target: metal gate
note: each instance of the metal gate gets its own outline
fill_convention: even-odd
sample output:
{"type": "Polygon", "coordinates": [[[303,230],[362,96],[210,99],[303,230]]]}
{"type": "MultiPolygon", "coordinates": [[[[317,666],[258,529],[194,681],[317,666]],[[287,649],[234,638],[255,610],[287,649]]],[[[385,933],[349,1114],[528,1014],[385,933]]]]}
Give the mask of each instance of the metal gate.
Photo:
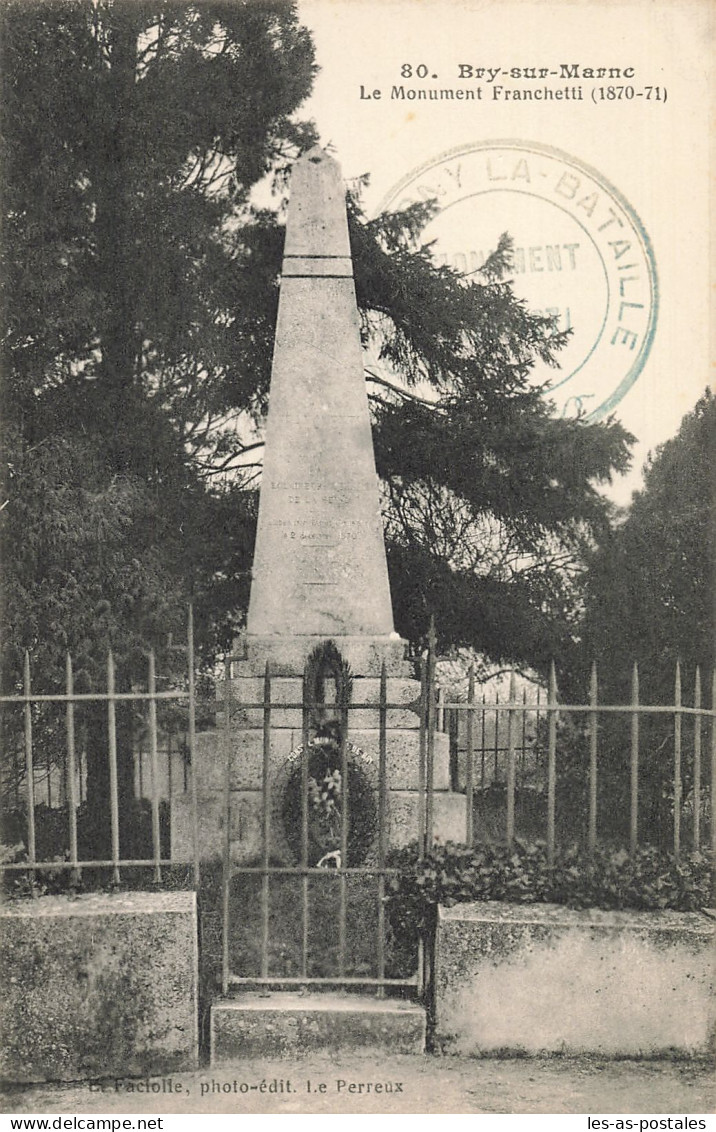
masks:
{"type": "Polygon", "coordinates": [[[241,708],[261,712],[263,730],[261,844],[259,859],[249,864],[235,863],[231,855],[232,792],[231,785],[232,733],[231,707],[237,703],[229,658],[225,666],[224,699],[226,754],[222,911],[222,990],[225,995],[240,987],[338,987],[371,989],[381,998],[388,992],[421,996],[426,986],[427,963],[424,939],[415,937],[411,969],[398,971],[389,952],[392,933],[386,908],[389,887],[401,874],[410,873],[432,845],[434,752],[436,721],[435,640],[432,632],[429,647],[420,664],[420,693],[409,707],[419,715],[419,739],[417,805],[417,845],[411,860],[393,861],[388,840],[389,792],[387,766],[388,713],[393,708],[405,710],[406,704],[389,703],[385,663],[381,671],[378,703],[362,704],[352,702],[350,673],[337,650],[325,649],[320,660],[309,659],[303,674],[301,703],[278,702],[272,693],[273,679],[268,663],[265,670],[261,702],[241,703],[241,708]],[[275,804],[271,761],[272,714],[277,708],[301,711],[302,742],[295,755],[294,785],[300,805],[296,817],[298,839],[292,862],[276,860],[274,853],[275,804]],[[374,789],[377,826],[371,852],[363,860],[355,858],[354,820],[359,800],[351,758],[349,712],[378,711],[377,782],[374,789]],[[312,821],[317,804],[332,812],[336,847],[319,862],[312,853],[312,821]],[[254,940],[252,972],[231,945],[240,917],[250,918],[254,940]],[[335,767],[322,783],[316,781],[312,760],[323,749],[332,751],[335,767]],[[289,969],[278,970],[274,961],[280,929],[293,933],[285,945],[291,952],[289,969]],[[316,937],[332,961],[315,966],[316,937]],[[332,899],[324,899],[316,923],[316,893],[330,888],[332,899]],[[359,918],[363,961],[356,962],[356,914],[359,918]],[[326,681],[335,683],[335,698],[327,697],[326,681]],[[237,906],[237,890],[244,892],[242,907],[237,906]],[[366,950],[370,951],[370,965],[365,962],[366,950]]]}

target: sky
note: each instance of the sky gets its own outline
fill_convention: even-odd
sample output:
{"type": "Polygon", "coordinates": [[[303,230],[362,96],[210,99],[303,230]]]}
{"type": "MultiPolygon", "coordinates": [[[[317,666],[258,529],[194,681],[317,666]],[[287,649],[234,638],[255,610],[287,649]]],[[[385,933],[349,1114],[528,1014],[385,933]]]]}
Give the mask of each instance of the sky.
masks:
{"type": "Polygon", "coordinates": [[[608,489],[615,502],[627,504],[648,452],[673,435],[708,383],[709,343],[708,137],[709,83],[708,5],[697,3],[509,2],[474,0],[299,0],[299,16],[313,34],[320,73],[301,117],[311,116],[349,181],[367,174],[370,180],[362,199],[369,214],[437,190],[442,208],[425,236],[435,240],[435,253],[463,270],[475,270],[502,230],[511,232],[516,248],[514,287],[533,309],[552,311],[574,332],[560,374],[537,373],[535,379],[551,378],[558,412],[612,412],[637,439],[632,472],[608,489]]]}

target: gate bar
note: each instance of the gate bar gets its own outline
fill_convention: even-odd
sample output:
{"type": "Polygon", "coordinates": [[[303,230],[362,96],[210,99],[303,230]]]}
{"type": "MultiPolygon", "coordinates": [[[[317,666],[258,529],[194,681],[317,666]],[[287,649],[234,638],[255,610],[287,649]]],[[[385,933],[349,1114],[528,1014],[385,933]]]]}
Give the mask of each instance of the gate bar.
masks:
{"type": "MultiPolygon", "coordinates": [[[[24,735],[27,793],[27,816],[28,850],[29,866],[33,867],[36,861],[35,797],[32,739],[32,709],[30,664],[29,651],[25,649],[23,678],[24,690],[24,735]]],[[[33,871],[33,880],[35,875],[33,871]]]]}
{"type": "Polygon", "coordinates": [[[589,807],[588,830],[588,848],[591,853],[595,850],[597,838],[597,765],[598,743],[598,715],[597,711],[598,699],[598,679],[596,662],[593,661],[591,666],[589,690],[589,704],[595,709],[589,715],[589,807]]]}
{"type": "MultiPolygon", "coordinates": [[[[300,792],[301,796],[301,867],[303,871],[308,868],[308,769],[309,747],[309,667],[306,661],[303,682],[302,745],[301,774],[300,792]]],[[[301,972],[303,976],[307,976],[308,968],[308,940],[309,920],[308,875],[305,871],[302,875],[301,897],[302,907],[302,949],[301,972]]]]}
{"type": "Polygon", "coordinates": [[[161,869],[160,864],[161,856],[159,810],[159,775],[157,725],[156,686],[156,664],[154,650],[149,652],[148,665],[148,689],[152,697],[149,702],[150,762],[152,786],[151,807],[153,852],[155,860],[154,879],[156,883],[161,883],[161,869]]]}
{"type": "MultiPolygon", "coordinates": [[[[694,719],[694,762],[693,767],[694,795],[693,849],[698,852],[700,846],[700,823],[702,756],[702,717],[698,714],[694,719]]],[[[696,710],[700,709],[702,696],[700,667],[697,665],[695,673],[694,706],[696,710]]]]}
{"type": "Polygon", "coordinates": [[[223,922],[222,941],[222,994],[227,995],[230,975],[229,966],[229,945],[231,857],[231,800],[230,796],[231,786],[231,728],[232,684],[231,661],[227,658],[225,662],[224,687],[224,724],[225,758],[224,859],[222,894],[222,918],[223,922]]]}
{"type": "Polygon", "coordinates": [[[712,906],[716,906],[716,667],[712,672],[711,706],[712,710],[711,741],[711,841],[713,875],[712,880],[712,906]]]}
{"type": "Polygon", "coordinates": [[[119,842],[118,774],[117,767],[116,718],[115,689],[115,668],[113,654],[111,649],[108,654],[107,667],[107,686],[109,755],[111,839],[113,866],[113,884],[118,885],[120,881],[119,861],[120,857],[119,842]]]}
{"type": "MultiPolygon", "coordinates": [[[[340,748],[341,770],[341,865],[343,870],[348,867],[349,780],[347,742],[348,710],[348,687],[344,683],[341,688],[341,743],[340,748]]],[[[339,971],[341,975],[345,974],[347,945],[346,931],[347,917],[347,875],[342,871],[339,882],[340,890],[339,923],[339,971]]]]}
{"type": "Polygon", "coordinates": [[[674,840],[674,857],[678,861],[680,854],[681,812],[681,798],[682,790],[681,773],[682,751],[682,718],[680,713],[682,694],[680,661],[676,661],[674,703],[675,707],[674,722],[674,826],[673,834],[674,840]]]}
{"type": "MultiPolygon", "coordinates": [[[[378,847],[379,867],[384,869],[386,856],[387,786],[387,677],[385,660],[381,665],[379,710],[379,796],[378,803],[379,843],[378,847]]],[[[378,877],[378,917],[377,940],[378,976],[381,981],[377,997],[383,997],[383,981],[385,977],[385,876],[382,872],[378,877]]]]}
{"type": "Polygon", "coordinates": [[[635,855],[638,843],[638,789],[639,767],[639,715],[637,709],[639,705],[639,678],[638,665],[636,660],[633,665],[631,698],[633,709],[631,719],[630,787],[631,792],[630,803],[630,854],[635,855]]]}
{"type": "Polygon", "coordinates": [[[426,787],[427,791],[426,806],[426,841],[428,849],[432,848],[433,843],[434,777],[435,721],[436,704],[435,687],[436,643],[435,619],[431,617],[428,639],[427,690],[427,730],[426,787]]]}
{"type": "Polygon", "coordinates": [[[496,692],[496,695],[494,708],[495,712],[494,717],[494,745],[493,768],[493,783],[497,783],[498,779],[498,762],[499,740],[499,722],[500,716],[499,711],[500,707],[499,692],[496,692]]]}
{"type": "Polygon", "coordinates": [[[277,976],[265,979],[260,977],[230,975],[229,980],[229,985],[285,986],[329,985],[373,987],[414,987],[418,985],[416,976],[404,978],[392,978],[380,979],[369,977],[339,976],[302,977],[292,976],[277,976]]]}
{"type": "Polygon", "coordinates": [[[423,655],[420,660],[420,716],[418,775],[418,858],[422,859],[425,852],[425,817],[426,752],[427,740],[427,666],[426,659],[423,655]]]}
{"type": "Polygon", "coordinates": [[[518,769],[518,781],[521,786],[524,786],[526,775],[526,721],[527,713],[526,709],[527,703],[527,688],[523,687],[521,699],[522,704],[521,723],[521,728],[518,769]]]}
{"type": "Polygon", "coordinates": [[[481,714],[481,780],[481,790],[485,790],[486,764],[486,714],[485,709],[486,695],[484,689],[481,698],[482,709],[481,714]]]}
{"type": "MultiPolygon", "coordinates": [[[[66,726],[67,748],[66,775],[66,788],[68,809],[70,862],[72,868],[71,881],[75,882],[79,881],[81,873],[78,867],[78,857],[76,799],[76,767],[75,734],[74,703],[69,699],[66,706],[66,726]]],[[[68,650],[66,654],[66,663],[65,670],[67,695],[71,696],[73,689],[73,672],[71,655],[68,650]]]]}
{"type": "Polygon", "coordinates": [[[557,722],[557,693],[556,674],[554,661],[550,662],[548,697],[548,773],[547,822],[547,856],[549,865],[554,864],[555,844],[555,804],[556,782],[556,744],[557,722]]]}
{"type": "Polygon", "coordinates": [[[467,700],[468,706],[466,725],[466,842],[469,847],[473,844],[474,769],[474,713],[475,691],[475,671],[474,662],[469,665],[468,678],[467,700]]]}
{"type": "MultiPolygon", "coordinates": [[[[508,714],[507,727],[507,752],[508,756],[507,779],[506,833],[508,846],[512,846],[514,840],[515,826],[515,797],[516,775],[514,730],[515,726],[515,717],[511,710],[508,714]]],[[[512,705],[516,699],[516,679],[514,669],[510,673],[509,700],[512,705]]]]}
{"type": "Polygon", "coordinates": [[[262,938],[261,939],[261,977],[268,977],[269,971],[269,900],[270,824],[270,799],[269,790],[271,735],[271,681],[269,660],[266,660],[264,679],[263,732],[262,797],[263,806],[262,825],[263,850],[262,857],[263,869],[261,899],[262,938]]]}
{"type": "MultiPolygon", "coordinates": [[[[197,891],[200,887],[200,863],[199,840],[197,767],[195,747],[196,724],[194,639],[194,618],[193,603],[189,603],[187,633],[188,683],[189,702],[188,707],[188,751],[191,770],[192,835],[194,884],[197,891]]],[[[168,747],[170,805],[171,807],[171,733],[168,747]]]]}

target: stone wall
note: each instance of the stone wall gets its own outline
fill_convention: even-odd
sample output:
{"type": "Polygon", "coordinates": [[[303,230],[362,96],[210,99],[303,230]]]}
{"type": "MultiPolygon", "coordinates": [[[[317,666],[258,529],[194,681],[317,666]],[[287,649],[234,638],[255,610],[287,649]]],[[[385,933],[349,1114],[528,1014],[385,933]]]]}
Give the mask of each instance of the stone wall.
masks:
{"type": "Polygon", "coordinates": [[[577,911],[551,905],[521,906],[488,902],[440,908],[436,944],[436,1003],[438,1040],[445,1050],[476,1055],[507,1051],[534,1054],[551,1051],[619,1056],[652,1056],[668,1052],[683,1055],[703,1055],[713,1048],[716,1025],[714,993],[714,950],[716,923],[697,913],[577,911]]]}
{"type": "Polygon", "coordinates": [[[194,892],[43,897],[10,904],[1,909],[0,968],[2,975],[0,994],[0,1078],[18,1082],[130,1076],[195,1069],[198,1057],[198,965],[196,900],[194,892]]]}

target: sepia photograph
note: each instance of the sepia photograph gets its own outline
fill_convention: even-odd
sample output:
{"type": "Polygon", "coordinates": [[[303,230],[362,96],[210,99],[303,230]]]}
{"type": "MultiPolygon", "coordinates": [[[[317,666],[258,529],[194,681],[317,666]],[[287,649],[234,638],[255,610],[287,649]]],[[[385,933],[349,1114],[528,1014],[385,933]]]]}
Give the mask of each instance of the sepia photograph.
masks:
{"type": "Polygon", "coordinates": [[[716,402],[712,388],[713,7],[704,0],[28,0],[0,0],[1,371],[0,598],[0,1117],[8,1128],[176,1129],[221,1116],[474,1115],[502,1129],[558,1116],[576,1129],[708,1130],[716,1103],[716,402]]]}

